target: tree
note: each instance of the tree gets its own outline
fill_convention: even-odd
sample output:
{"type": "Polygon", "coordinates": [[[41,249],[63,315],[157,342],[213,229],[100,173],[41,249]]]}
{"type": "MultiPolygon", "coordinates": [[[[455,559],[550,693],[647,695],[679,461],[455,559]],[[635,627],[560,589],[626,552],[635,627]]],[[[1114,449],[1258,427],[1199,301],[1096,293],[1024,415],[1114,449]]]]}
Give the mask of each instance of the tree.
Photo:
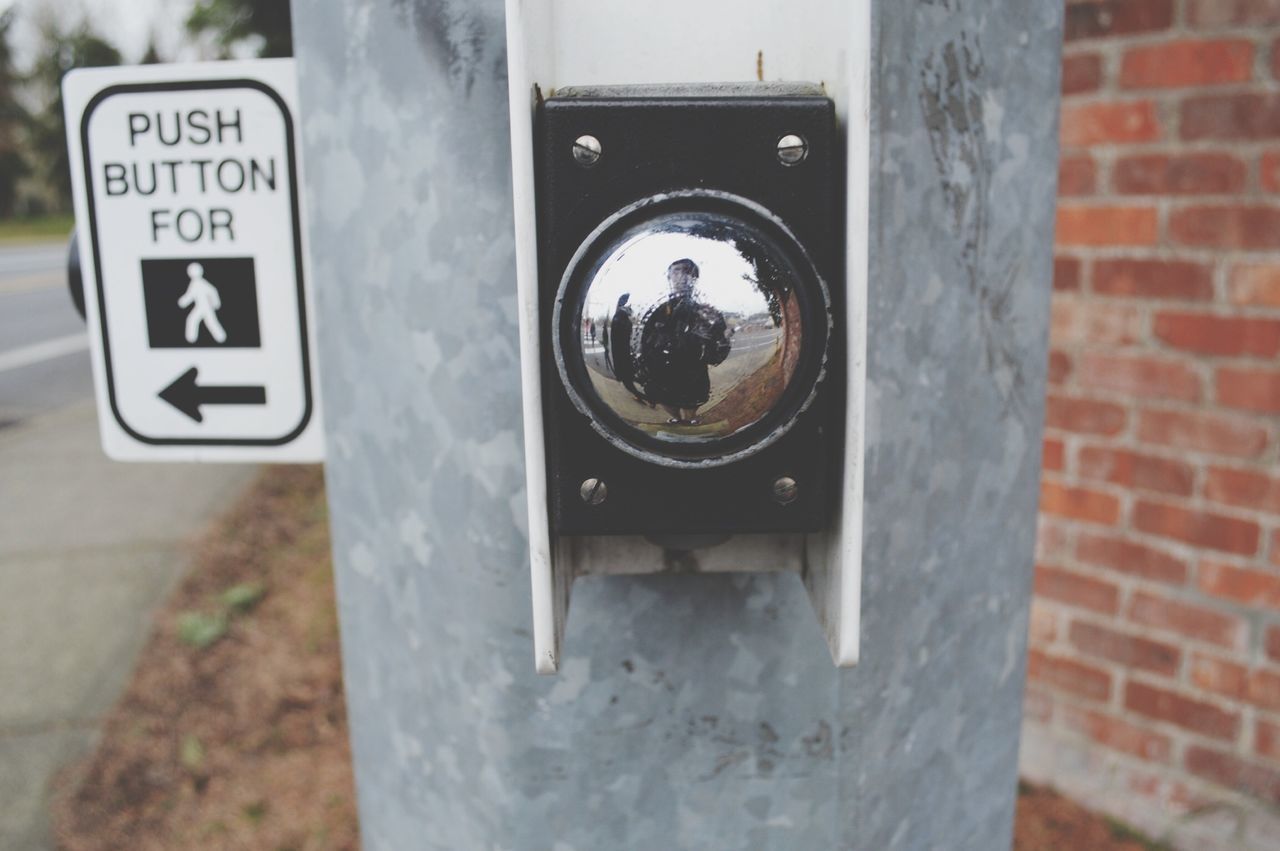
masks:
{"type": "Polygon", "coordinates": [[[281,0],[198,0],[185,22],[188,30],[195,37],[212,37],[223,58],[230,56],[234,48],[260,40],[257,55],[263,57],[286,57],[292,55],[290,4],[281,0]]]}
{"type": "Polygon", "coordinates": [[[29,78],[43,106],[31,121],[31,136],[32,150],[41,153],[43,159],[39,172],[54,195],[57,206],[63,209],[69,208],[71,195],[69,157],[67,148],[61,82],[64,75],[73,68],[118,65],[121,61],[120,51],[94,32],[85,21],[68,31],[52,17],[46,17],[39,25],[41,46],[29,78]]]}
{"type": "Polygon", "coordinates": [[[11,8],[0,14],[0,218],[8,218],[14,214],[18,181],[30,173],[30,167],[21,145],[22,132],[29,119],[28,113],[17,99],[15,90],[19,81],[17,73],[13,67],[11,46],[9,42],[10,32],[15,16],[15,9],[11,8]]]}
{"type": "Polygon", "coordinates": [[[154,32],[149,39],[146,50],[141,60],[141,64],[145,65],[154,64],[161,64],[166,61],[160,55],[155,42],[154,32]]]}

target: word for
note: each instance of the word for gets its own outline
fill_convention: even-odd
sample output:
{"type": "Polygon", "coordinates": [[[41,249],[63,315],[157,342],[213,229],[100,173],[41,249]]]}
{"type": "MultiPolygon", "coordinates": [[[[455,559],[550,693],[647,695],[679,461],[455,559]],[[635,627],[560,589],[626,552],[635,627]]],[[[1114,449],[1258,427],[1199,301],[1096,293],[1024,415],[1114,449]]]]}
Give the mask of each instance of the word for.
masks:
{"type": "Polygon", "coordinates": [[[229,241],[234,241],[233,218],[230,209],[214,207],[206,211],[193,208],[183,208],[175,214],[168,208],[153,209],[150,214],[152,242],[159,242],[161,233],[171,230],[178,238],[187,243],[199,242],[207,236],[210,242],[217,242],[220,233],[229,241]]]}

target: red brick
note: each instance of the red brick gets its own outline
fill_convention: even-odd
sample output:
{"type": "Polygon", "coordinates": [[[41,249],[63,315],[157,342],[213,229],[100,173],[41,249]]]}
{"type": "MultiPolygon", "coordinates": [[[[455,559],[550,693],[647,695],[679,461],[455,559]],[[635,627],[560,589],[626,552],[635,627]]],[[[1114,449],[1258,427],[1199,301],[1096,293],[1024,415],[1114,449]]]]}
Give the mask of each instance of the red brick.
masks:
{"type": "Polygon", "coordinates": [[[1266,607],[1280,611],[1280,575],[1263,571],[1239,567],[1212,561],[1201,561],[1198,570],[1198,585],[1201,591],[1208,595],[1233,601],[1249,607],[1259,608],[1266,607]]]}
{"type": "Polygon", "coordinates": [[[1190,682],[1199,689],[1235,700],[1241,700],[1246,697],[1248,690],[1248,671],[1246,667],[1237,663],[1197,653],[1193,653],[1190,662],[1190,682]]]}
{"type": "Polygon", "coordinates": [[[1112,436],[1122,432],[1127,420],[1127,415],[1122,407],[1112,403],[1050,394],[1046,401],[1046,426],[1072,432],[1112,436]]]}
{"type": "Polygon", "coordinates": [[[1176,675],[1180,660],[1180,651],[1171,645],[1097,625],[1076,621],[1069,628],[1069,642],[1084,655],[1099,657],[1127,667],[1169,676],[1176,675]]]}
{"type": "Polygon", "coordinates": [[[1101,295],[1129,297],[1206,301],[1214,298],[1210,267],[1199,264],[1183,261],[1135,260],[1106,260],[1097,262],[1094,270],[1093,291],[1101,295]]]}
{"type": "Polygon", "coordinates": [[[1249,702],[1269,711],[1280,711],[1280,674],[1258,669],[1250,673],[1248,689],[1248,698],[1249,702]]]}
{"type": "Polygon", "coordinates": [[[1028,652],[1028,678],[1083,698],[1104,701],[1110,697],[1111,677],[1107,672],[1074,660],[1051,655],[1039,650],[1033,649],[1028,652]]]}
{"type": "Polygon", "coordinates": [[[1217,402],[1230,407],[1267,414],[1280,413],[1280,370],[1271,370],[1225,367],[1216,370],[1217,402]]]}
{"type": "Polygon", "coordinates": [[[1148,207],[1121,207],[1059,206],[1057,213],[1057,225],[1056,239],[1058,244],[1066,246],[1090,246],[1123,245],[1137,246],[1154,245],[1158,238],[1158,222],[1156,209],[1148,207]]]}
{"type": "Polygon", "coordinates": [[[1173,0],[1092,0],[1092,2],[1080,2],[1068,4],[1065,11],[1064,36],[1066,41],[1163,30],[1169,28],[1173,19],[1173,0]]]}
{"type": "Polygon", "coordinates": [[[1060,568],[1038,565],[1035,570],[1034,583],[1035,594],[1045,598],[1105,614],[1113,615],[1119,613],[1119,588],[1114,584],[1060,568]]]}
{"type": "Polygon", "coordinates": [[[1166,504],[1140,500],[1134,505],[1132,521],[1135,528],[1148,533],[1170,538],[1200,547],[1246,556],[1255,554],[1258,550],[1261,531],[1256,522],[1166,504]]]}
{"type": "Polygon", "coordinates": [[[1178,693],[1139,682],[1129,681],[1126,686],[1124,695],[1125,707],[1129,710],[1156,720],[1164,721],[1204,735],[1229,741],[1235,739],[1240,727],[1240,719],[1237,714],[1220,709],[1212,704],[1190,698],[1178,693]]]}
{"type": "Polygon", "coordinates": [[[1099,302],[1063,296],[1051,300],[1051,339],[1054,344],[1066,346],[1082,345],[1126,346],[1142,340],[1145,328],[1145,317],[1143,311],[1136,305],[1117,304],[1113,302],[1099,302]]]}
{"type": "Polygon", "coordinates": [[[1072,291],[1080,289],[1081,262],[1078,258],[1058,256],[1054,258],[1053,281],[1053,290],[1058,291],[1072,291]]]}
{"type": "Polygon", "coordinates": [[[1280,566],[1280,529],[1276,529],[1273,533],[1271,541],[1271,560],[1273,564],[1280,566]]]}
{"type": "Polygon", "coordinates": [[[1188,11],[1188,19],[1193,25],[1205,27],[1250,24],[1280,24],[1280,0],[1191,0],[1188,11]]]}
{"type": "Polygon", "coordinates": [[[1079,454],[1079,474],[1082,478],[1102,480],[1129,488],[1189,496],[1193,491],[1194,472],[1191,466],[1181,461],[1136,453],[1126,450],[1101,447],[1086,447],[1079,454]]]}
{"type": "Polygon", "coordinates": [[[1029,639],[1032,644],[1050,644],[1057,638],[1057,614],[1042,601],[1033,599],[1031,603],[1029,625],[1029,639]]]}
{"type": "Polygon", "coordinates": [[[1171,238],[1179,243],[1192,246],[1228,249],[1257,250],[1280,248],[1280,208],[1265,206],[1195,206],[1174,211],[1170,216],[1169,229],[1171,238]]]}
{"type": "MultiPolygon", "coordinates": [[[[1265,190],[1271,192],[1280,192],[1280,152],[1265,152],[1260,159],[1260,176],[1262,185],[1265,190]]],[[[1273,56],[1276,62],[1280,62],[1280,50],[1273,49],[1273,56]]]]}
{"type": "Polygon", "coordinates": [[[1124,55],[1121,68],[1120,85],[1124,88],[1163,88],[1200,86],[1248,81],[1252,76],[1253,46],[1251,42],[1239,39],[1224,40],[1182,40],[1130,48],[1124,55]]]}
{"type": "Polygon", "coordinates": [[[1047,471],[1063,471],[1065,464],[1065,446],[1061,439],[1045,438],[1043,442],[1042,467],[1047,471]]]}
{"type": "Polygon", "coordinates": [[[1081,733],[1100,745],[1132,755],[1139,758],[1157,762],[1168,762],[1171,751],[1171,742],[1168,737],[1099,712],[1068,708],[1065,713],[1063,719],[1066,726],[1081,733]]]}
{"type": "Polygon", "coordinates": [[[1241,791],[1275,804],[1280,803],[1280,772],[1246,762],[1234,756],[1215,751],[1196,745],[1190,745],[1184,756],[1184,765],[1190,773],[1220,785],[1241,791]]]}
{"type": "Polygon", "coordinates": [[[1064,56],[1062,68],[1062,94],[1066,96],[1095,91],[1100,87],[1103,73],[1101,56],[1096,53],[1084,53],[1064,56]]]}
{"type": "Polygon", "coordinates": [[[1244,188],[1246,173],[1245,164],[1235,157],[1219,154],[1189,154],[1178,156],[1151,154],[1125,157],[1118,160],[1113,171],[1112,180],[1116,190],[1123,194],[1164,195],[1189,194],[1223,194],[1239,192],[1244,188]]]}
{"type": "Polygon", "coordinates": [[[1118,498],[1113,495],[1080,487],[1070,487],[1051,482],[1043,481],[1041,487],[1040,510],[1048,514],[1086,522],[1113,525],[1120,519],[1120,504],[1118,498]]]}
{"type": "Polygon", "coordinates": [[[1184,813],[1204,804],[1204,798],[1185,784],[1176,780],[1174,774],[1157,766],[1158,773],[1139,770],[1127,767],[1122,771],[1122,778],[1126,788],[1148,799],[1148,803],[1173,812],[1184,813]]]}
{"type": "Polygon", "coordinates": [[[1201,381],[1197,372],[1186,363],[1142,356],[1109,355],[1090,351],[1079,357],[1078,381],[1085,386],[1118,393],[1137,398],[1152,398],[1197,401],[1201,398],[1201,381]]]}
{"type": "Polygon", "coordinates": [[[1280,353],[1280,319],[1259,319],[1198,313],[1174,312],[1161,312],[1156,315],[1154,325],[1155,336],[1172,347],[1200,354],[1224,356],[1245,356],[1271,358],[1280,353]]]}
{"type": "Polygon", "coordinates": [[[1128,618],[1135,623],[1179,633],[1184,636],[1233,649],[1241,649],[1245,634],[1244,621],[1210,609],[1139,591],[1134,594],[1128,609],[1128,618]]]}
{"type": "Polygon", "coordinates": [[[1138,428],[1138,436],[1143,441],[1177,448],[1245,458],[1255,457],[1263,452],[1267,445],[1268,433],[1266,429],[1248,420],[1211,413],[1152,410],[1141,411],[1138,428]]]}
{"type": "Polygon", "coordinates": [[[1132,771],[1128,771],[1126,777],[1128,788],[1132,791],[1149,798],[1154,798],[1158,796],[1162,785],[1162,778],[1155,774],[1132,771]]]}
{"type": "Polygon", "coordinates": [[[1280,136],[1280,95],[1247,93],[1243,94],[1217,94],[1193,97],[1184,100],[1180,109],[1181,137],[1186,140],[1261,140],[1280,136]]]}
{"type": "Polygon", "coordinates": [[[1058,195],[1063,196],[1076,196],[1093,194],[1096,188],[1096,165],[1092,158],[1087,156],[1076,156],[1074,157],[1064,157],[1059,163],[1058,195]]]}
{"type": "Polygon", "coordinates": [[[1228,287],[1228,295],[1231,302],[1239,305],[1280,308],[1280,266],[1262,265],[1237,265],[1232,269],[1228,287]]]}
{"type": "Polygon", "coordinates": [[[1064,352],[1054,349],[1049,352],[1048,383],[1053,384],[1060,384],[1066,381],[1070,374],[1072,368],[1071,357],[1064,352]]]}
{"type": "Polygon", "coordinates": [[[1258,719],[1255,730],[1255,752],[1260,756],[1280,763],[1280,724],[1275,724],[1262,719],[1258,719]]]}
{"type": "Polygon", "coordinates": [[[1148,142],[1160,139],[1161,129],[1154,102],[1147,100],[1117,102],[1110,101],[1079,104],[1065,103],[1061,110],[1061,144],[1065,147],[1087,147],[1100,144],[1114,144],[1148,142]]]}
{"type": "Polygon", "coordinates": [[[1145,579],[1177,584],[1185,582],[1189,567],[1181,560],[1161,550],[1125,538],[1085,533],[1081,532],[1076,544],[1076,557],[1082,562],[1108,568],[1145,579]]]}
{"type": "Polygon", "coordinates": [[[1256,471],[1221,467],[1209,469],[1205,493],[1208,498],[1220,503],[1280,514],[1280,480],[1256,471]]]}
{"type": "Polygon", "coordinates": [[[1266,632],[1264,643],[1264,649],[1268,658],[1276,662],[1280,662],[1280,625],[1276,625],[1268,628],[1266,632]]]}

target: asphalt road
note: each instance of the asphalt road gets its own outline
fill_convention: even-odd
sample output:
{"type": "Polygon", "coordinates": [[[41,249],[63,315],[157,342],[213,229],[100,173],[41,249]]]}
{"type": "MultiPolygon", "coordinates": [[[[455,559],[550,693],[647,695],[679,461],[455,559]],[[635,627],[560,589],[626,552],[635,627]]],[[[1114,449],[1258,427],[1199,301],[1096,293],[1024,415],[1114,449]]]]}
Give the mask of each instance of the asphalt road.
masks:
{"type": "Polygon", "coordinates": [[[66,245],[58,243],[34,246],[0,247],[0,428],[11,427],[34,416],[92,396],[92,386],[84,322],[74,308],[66,283],[66,245]]]}
{"type": "Polygon", "coordinates": [[[0,850],[42,851],[53,846],[47,806],[52,779],[90,751],[101,723],[127,682],[137,654],[151,629],[151,616],[187,565],[190,540],[240,493],[256,469],[238,465],[123,464],[107,460],[100,449],[85,326],[70,300],[65,277],[65,244],[18,247],[0,245],[0,850]]]}

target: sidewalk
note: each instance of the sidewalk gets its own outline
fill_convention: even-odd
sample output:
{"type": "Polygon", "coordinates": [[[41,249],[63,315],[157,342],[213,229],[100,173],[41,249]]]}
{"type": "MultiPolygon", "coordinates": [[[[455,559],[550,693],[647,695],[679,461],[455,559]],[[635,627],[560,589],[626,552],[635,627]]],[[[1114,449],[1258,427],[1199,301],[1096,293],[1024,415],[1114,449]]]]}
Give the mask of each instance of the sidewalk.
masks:
{"type": "Polygon", "coordinates": [[[0,430],[0,851],[51,847],[47,812],[48,782],[59,768],[87,752],[96,737],[98,723],[127,681],[137,653],[150,628],[150,615],[185,567],[184,543],[233,500],[255,473],[255,466],[119,464],[106,459],[99,445],[93,403],[85,401],[0,430]]]}

